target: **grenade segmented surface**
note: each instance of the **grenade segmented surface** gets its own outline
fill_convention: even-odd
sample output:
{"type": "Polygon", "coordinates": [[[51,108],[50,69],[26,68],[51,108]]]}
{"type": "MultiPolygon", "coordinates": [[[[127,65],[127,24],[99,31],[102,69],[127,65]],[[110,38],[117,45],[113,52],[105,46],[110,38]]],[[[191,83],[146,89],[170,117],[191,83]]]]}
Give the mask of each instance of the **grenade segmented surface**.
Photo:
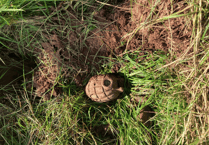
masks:
{"type": "Polygon", "coordinates": [[[104,75],[98,75],[91,77],[87,85],[86,86],[85,91],[87,96],[91,98],[91,100],[98,102],[107,102],[113,100],[117,98],[122,91],[123,93],[123,87],[121,87],[119,86],[119,82],[121,79],[122,78],[117,78],[115,75],[111,74],[108,74],[104,75]]]}

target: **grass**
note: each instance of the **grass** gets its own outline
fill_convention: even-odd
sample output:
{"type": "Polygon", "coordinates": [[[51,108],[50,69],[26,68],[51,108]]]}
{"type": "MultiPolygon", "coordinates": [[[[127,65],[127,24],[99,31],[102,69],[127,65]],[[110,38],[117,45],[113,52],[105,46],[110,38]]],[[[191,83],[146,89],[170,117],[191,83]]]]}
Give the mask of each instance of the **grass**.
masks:
{"type": "MultiPolygon", "coordinates": [[[[38,142],[47,143],[52,142],[56,144],[76,144],[81,144],[84,140],[90,143],[97,144],[108,142],[115,142],[123,144],[138,144],[144,142],[151,143],[151,139],[149,137],[149,132],[155,137],[154,133],[143,125],[138,118],[139,112],[145,106],[151,104],[153,98],[158,95],[156,93],[158,89],[162,89],[164,83],[165,85],[163,77],[156,81],[151,71],[149,74],[146,70],[151,68],[150,64],[156,67],[162,63],[165,58],[157,55],[152,58],[158,61],[152,60],[146,64],[141,64],[139,63],[137,68],[127,76],[131,81],[134,87],[131,95],[136,96],[142,94],[148,94],[143,92],[138,92],[137,89],[140,85],[142,90],[147,91],[151,96],[146,103],[141,106],[131,103],[129,98],[126,94],[123,99],[119,99],[113,104],[103,104],[92,102],[88,99],[83,99],[84,94],[83,91],[79,92],[75,95],[67,93],[53,100],[33,106],[30,102],[26,93],[24,99],[25,100],[24,105],[20,105],[19,102],[11,102],[24,109],[18,115],[18,126],[21,127],[21,134],[26,135],[29,140],[25,140],[20,144],[25,144],[29,142],[38,142]],[[102,125],[106,125],[109,124],[117,139],[110,140],[106,139],[102,140],[97,136],[94,137],[89,129],[102,125]],[[153,89],[149,88],[153,85],[153,89]],[[28,130],[32,131],[29,134],[28,130]],[[31,135],[34,138],[30,138],[31,135]]],[[[128,55],[124,58],[118,61],[125,66],[120,72],[126,72],[132,70],[132,67],[138,65],[133,61],[138,54],[136,53],[129,57],[128,55]]],[[[10,144],[17,144],[18,141],[9,142],[12,139],[8,138],[9,145],[10,144]]],[[[21,135],[22,139],[26,137],[21,135]]]]}
{"type": "MultiPolygon", "coordinates": [[[[15,93],[7,93],[1,96],[0,103],[0,114],[0,143],[11,144],[112,144],[188,144],[196,145],[197,144],[205,144],[209,143],[208,112],[208,37],[207,33],[209,24],[207,19],[208,13],[208,1],[190,1],[190,7],[194,9],[184,15],[176,14],[159,19],[157,18],[139,26],[130,34],[131,38],[140,29],[145,25],[148,27],[160,21],[182,16],[187,20],[192,18],[193,26],[193,34],[190,44],[185,53],[175,59],[175,53],[171,49],[170,56],[160,51],[145,54],[139,59],[140,49],[130,53],[126,51],[123,56],[118,56],[115,58],[104,58],[109,62],[93,62],[102,65],[102,71],[98,72],[94,67],[89,75],[111,72],[112,67],[116,64],[120,64],[121,67],[119,72],[125,76],[125,81],[130,83],[125,87],[125,91],[122,98],[106,104],[93,102],[85,96],[84,91],[76,86],[73,82],[74,76],[69,76],[69,78],[65,78],[59,73],[58,86],[62,88],[64,92],[53,99],[44,102],[34,95],[33,86],[29,91],[26,84],[33,80],[26,80],[25,73],[32,73],[24,71],[24,62],[39,57],[35,52],[35,48],[42,48],[42,42],[47,42],[52,32],[57,31],[59,36],[63,41],[68,38],[68,34],[72,31],[76,33],[82,41],[74,43],[76,49],[73,49],[72,43],[66,41],[67,51],[74,54],[75,59],[79,59],[81,56],[80,50],[85,46],[90,34],[95,28],[99,28],[99,22],[93,19],[93,13],[101,8],[105,2],[100,4],[90,1],[83,1],[67,2],[64,8],[55,10],[51,13],[49,12],[50,6],[58,7],[58,3],[45,1],[39,2],[34,1],[30,2],[21,2],[13,3],[13,11],[9,13],[11,6],[3,0],[4,9],[0,11],[4,16],[1,27],[5,28],[0,31],[1,50],[6,50],[5,52],[14,54],[22,60],[19,62],[1,55],[2,69],[5,63],[8,67],[18,64],[22,71],[24,80],[21,86],[16,87],[8,84],[8,88],[14,90],[15,93]],[[152,126],[147,126],[142,123],[139,118],[140,113],[147,104],[151,107],[152,111],[155,115],[149,119],[152,123],[152,126]],[[148,100],[139,104],[131,100],[131,98],[143,97],[148,100]],[[102,129],[102,126],[108,126],[108,130],[98,133],[97,129],[102,129]],[[65,8],[73,6],[74,12],[68,12],[65,8]],[[29,13],[25,14],[20,10],[24,10],[29,13]],[[189,53],[192,48],[193,53],[189,53]],[[11,26],[4,25],[9,23],[11,26]],[[24,17],[24,21],[20,20],[24,17]]],[[[72,68],[63,64],[63,68],[67,69],[70,75],[80,70],[79,66],[72,68]]],[[[155,18],[154,8],[150,17],[155,18]]],[[[5,75],[7,71],[4,71],[1,76],[5,75]]],[[[0,89],[5,91],[4,86],[0,89]]],[[[84,82],[88,82],[87,78],[84,82]]]]}
{"type": "Polygon", "coordinates": [[[1,28],[6,25],[11,25],[15,23],[19,23],[23,21],[27,22],[28,21],[23,18],[27,18],[31,17],[36,16],[36,15],[40,17],[46,15],[44,16],[49,15],[50,9],[53,6],[57,7],[57,5],[59,1],[53,0],[48,1],[44,0],[37,0],[39,1],[33,0],[30,1],[26,0],[14,0],[16,1],[8,0],[1,0],[0,5],[0,11],[1,15],[0,20],[0,28],[1,28]]]}

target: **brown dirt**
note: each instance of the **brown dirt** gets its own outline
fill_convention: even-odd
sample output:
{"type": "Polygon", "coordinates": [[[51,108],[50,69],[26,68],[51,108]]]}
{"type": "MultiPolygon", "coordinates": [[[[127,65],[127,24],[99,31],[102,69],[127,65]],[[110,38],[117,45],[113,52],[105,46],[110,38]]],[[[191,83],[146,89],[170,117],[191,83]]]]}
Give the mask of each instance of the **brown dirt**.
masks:
{"type": "MultiPolygon", "coordinates": [[[[105,17],[109,21],[114,23],[107,27],[98,35],[103,37],[102,39],[108,48],[117,55],[121,55],[124,51],[124,50],[128,51],[139,50],[145,51],[152,52],[159,49],[167,52],[172,49],[178,56],[182,53],[188,48],[191,35],[191,22],[186,22],[184,17],[170,19],[163,22],[158,23],[151,25],[146,26],[146,23],[140,30],[136,32],[132,39],[127,35],[134,30],[139,27],[144,23],[152,21],[155,22],[156,18],[161,18],[172,14],[172,11],[175,12],[179,11],[185,8],[187,4],[182,2],[176,1],[173,4],[173,10],[171,10],[171,5],[170,1],[163,1],[157,4],[156,8],[154,10],[153,14],[149,17],[151,9],[156,2],[150,3],[149,1],[138,0],[137,2],[132,4],[132,11],[123,11],[119,9],[116,9],[113,15],[104,8],[102,13],[99,13],[100,17],[105,17]],[[130,41],[121,46],[121,41],[125,41],[125,37],[129,39],[130,41]]],[[[124,7],[127,7],[127,4],[124,4],[124,7]]]]}
{"type": "MultiPolygon", "coordinates": [[[[191,33],[191,22],[187,20],[183,17],[160,21],[156,19],[162,18],[186,8],[187,4],[182,1],[178,0],[175,1],[171,4],[169,0],[162,1],[159,3],[155,0],[151,2],[143,0],[138,0],[130,5],[129,1],[125,1],[116,8],[115,7],[105,6],[99,11],[94,14],[94,19],[98,21],[97,24],[98,27],[88,33],[87,37],[83,35],[78,35],[82,32],[81,28],[65,29],[66,35],[65,37],[60,37],[58,32],[53,32],[45,36],[48,42],[42,42],[42,49],[36,50],[40,53],[38,62],[43,62],[35,73],[34,85],[36,88],[36,92],[39,97],[46,93],[46,98],[49,99],[51,95],[55,96],[59,94],[60,91],[56,86],[53,92],[52,91],[46,92],[50,89],[57,85],[56,79],[60,71],[59,67],[62,67],[62,77],[69,78],[75,82],[77,86],[85,86],[84,81],[90,78],[91,74],[94,74],[102,69],[101,65],[107,61],[99,56],[110,57],[123,56],[124,53],[130,53],[136,50],[140,50],[142,54],[158,50],[162,50],[166,52],[171,52],[171,55],[179,56],[187,49],[190,43],[191,33]],[[137,28],[141,28],[137,32],[137,28]],[[151,14],[151,7],[153,9],[151,14]]],[[[75,26],[79,25],[86,26],[85,21],[80,20],[76,15],[73,10],[69,8],[67,11],[69,19],[72,20],[68,25],[75,26]]],[[[119,71],[121,65],[116,65],[112,68],[112,72],[115,73],[119,71]]],[[[59,23],[63,25],[66,24],[65,20],[59,17],[59,23]]],[[[52,17],[53,23],[58,23],[57,17],[52,17]]],[[[63,3],[61,3],[58,10],[62,8],[63,3]]],[[[181,12],[181,14],[186,13],[187,10],[181,12]]],[[[60,27],[58,31],[63,31],[60,27]]]]}
{"type": "MultiPolygon", "coordinates": [[[[155,115],[155,113],[150,106],[146,106],[140,111],[140,115],[139,113],[138,118],[146,127],[150,127],[152,124],[152,123],[149,119],[155,115]]],[[[143,97],[132,97],[130,101],[131,101],[131,102],[134,106],[138,106],[138,104],[142,104],[141,105],[147,101],[147,99],[143,97]]]]}
{"type": "MultiPolygon", "coordinates": [[[[37,62],[40,63],[39,69],[35,71],[34,76],[34,86],[36,89],[36,94],[41,97],[44,93],[44,99],[46,100],[50,99],[50,96],[57,96],[59,90],[56,86],[54,90],[54,86],[57,84],[56,80],[59,75],[60,70],[59,69],[61,66],[61,62],[59,52],[61,47],[59,43],[56,43],[55,45],[56,39],[56,35],[55,35],[53,36],[52,37],[50,43],[42,43],[42,47],[44,48],[40,54],[39,52],[39,54],[37,62]],[[54,52],[54,49],[53,44],[59,48],[60,49],[56,52],[54,52]],[[47,90],[51,89],[50,90],[50,91],[47,90]]],[[[39,51],[41,50],[36,50],[39,51]]]]}

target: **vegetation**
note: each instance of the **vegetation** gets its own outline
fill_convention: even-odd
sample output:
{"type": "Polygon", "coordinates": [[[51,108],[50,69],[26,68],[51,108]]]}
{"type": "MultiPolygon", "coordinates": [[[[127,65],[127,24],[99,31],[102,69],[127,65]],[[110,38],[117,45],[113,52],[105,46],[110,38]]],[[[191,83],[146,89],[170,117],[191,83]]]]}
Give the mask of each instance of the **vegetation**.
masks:
{"type": "MultiPolygon", "coordinates": [[[[123,56],[117,56],[114,58],[103,58],[106,63],[102,63],[102,69],[98,73],[94,67],[89,75],[105,73],[110,73],[115,64],[120,64],[119,73],[125,75],[125,91],[122,97],[110,103],[96,103],[87,98],[83,89],[76,86],[73,82],[73,77],[64,78],[62,72],[56,78],[57,86],[63,90],[63,93],[45,102],[34,94],[33,85],[34,72],[44,61],[36,62],[39,57],[36,48],[42,47],[41,43],[47,41],[45,38],[55,31],[58,32],[60,37],[64,39],[68,34],[65,29],[77,29],[81,30],[78,35],[80,39],[87,40],[89,36],[88,34],[98,27],[100,23],[93,18],[94,11],[99,11],[109,1],[95,1],[91,0],[83,1],[67,1],[45,0],[35,1],[17,0],[13,1],[9,0],[4,0],[0,2],[0,51],[0,79],[4,78],[11,68],[17,67],[21,75],[17,78],[13,78],[14,81],[23,78],[20,85],[16,86],[11,83],[1,85],[0,90],[0,144],[75,144],[162,144],[192,144],[192,145],[209,143],[209,130],[208,105],[209,87],[208,88],[209,51],[208,33],[209,23],[208,19],[209,11],[208,0],[198,1],[188,1],[189,5],[189,12],[183,15],[179,13],[160,19],[156,19],[146,24],[151,26],[152,24],[174,17],[185,17],[185,21],[193,21],[193,30],[190,45],[182,55],[176,56],[172,50],[167,54],[162,51],[147,52],[140,56],[141,50],[139,49],[132,52],[125,52],[123,56]],[[140,113],[144,107],[149,105],[152,109],[151,113],[154,115],[149,119],[152,125],[146,126],[139,118],[140,113]],[[73,22],[67,18],[65,13],[75,16],[79,20],[83,22],[73,26],[68,25],[73,22]],[[32,60],[37,64],[32,71],[27,71],[26,63],[32,60]],[[146,100],[140,104],[131,100],[130,98],[137,98],[142,95],[146,100]],[[73,14],[66,9],[70,7],[74,10],[73,14]],[[105,131],[98,131],[105,126],[107,126],[105,131]],[[59,4],[65,2],[61,9],[59,4]],[[68,23],[61,23],[63,19],[68,23]],[[28,79],[27,75],[31,75],[31,79],[28,79]],[[32,85],[28,89],[28,83],[32,85]]],[[[142,28],[139,26],[130,34],[134,36],[135,32],[142,28]]],[[[75,42],[76,49],[81,47],[81,43],[75,42]]],[[[68,67],[70,73],[73,68],[68,67]]],[[[84,54],[75,53],[79,56],[84,54]]],[[[71,51],[70,45],[68,50],[71,51]]],[[[84,82],[88,82],[87,78],[84,82]]]]}

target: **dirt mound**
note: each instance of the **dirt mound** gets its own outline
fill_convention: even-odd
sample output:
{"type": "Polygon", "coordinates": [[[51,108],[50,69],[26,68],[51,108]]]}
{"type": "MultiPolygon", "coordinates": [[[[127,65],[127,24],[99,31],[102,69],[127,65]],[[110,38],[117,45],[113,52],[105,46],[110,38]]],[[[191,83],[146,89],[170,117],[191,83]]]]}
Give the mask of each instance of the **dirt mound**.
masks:
{"type": "Polygon", "coordinates": [[[189,41],[191,37],[191,21],[186,21],[184,17],[172,18],[167,20],[162,18],[172,14],[176,12],[183,11],[178,14],[182,14],[186,12],[186,10],[182,10],[188,5],[185,2],[174,1],[172,5],[170,1],[163,1],[159,2],[155,1],[148,1],[138,0],[137,2],[133,2],[132,5],[129,5],[129,11],[123,11],[122,7],[127,10],[127,3],[123,4],[121,9],[115,9],[115,13],[111,14],[105,6],[100,14],[99,12],[96,17],[105,17],[107,21],[113,22],[112,24],[105,28],[102,32],[98,34],[103,41],[109,49],[109,51],[117,55],[121,55],[125,50],[128,51],[140,50],[143,51],[150,51],[152,52],[159,49],[167,52],[170,50],[175,51],[177,55],[183,53],[185,49],[189,46],[189,41]]]}
{"type": "Polygon", "coordinates": [[[54,53],[54,51],[53,42],[49,43],[42,43],[42,47],[43,47],[41,54],[40,52],[38,58],[37,62],[40,63],[39,69],[35,71],[34,76],[34,86],[36,89],[36,94],[41,97],[45,92],[44,98],[47,100],[50,99],[50,95],[57,96],[58,90],[59,89],[54,89],[54,86],[57,84],[56,79],[58,78],[59,74],[59,69],[61,66],[61,62],[59,54],[59,51],[58,51],[54,53]]]}
{"type": "MultiPolygon", "coordinates": [[[[94,46],[91,46],[92,38],[89,40],[87,40],[87,44],[90,46],[91,50],[85,48],[78,50],[75,49],[76,45],[75,44],[76,41],[79,41],[75,33],[71,32],[70,37],[68,43],[73,49],[67,49],[65,45],[61,41],[56,34],[52,35],[49,38],[46,34],[45,36],[48,42],[43,42],[41,49],[36,48],[36,54],[38,51],[37,63],[40,64],[34,74],[34,86],[36,89],[36,95],[40,97],[44,97],[45,100],[49,100],[51,96],[57,97],[56,96],[61,93],[61,89],[58,86],[58,77],[61,77],[71,79],[75,82],[77,86],[82,86],[82,83],[88,74],[87,72],[92,72],[92,65],[98,72],[100,68],[99,63],[103,58],[98,58],[97,55],[101,56],[105,56],[105,51],[100,50],[99,52],[94,46]]],[[[63,40],[66,41],[68,40],[63,40]]]]}

